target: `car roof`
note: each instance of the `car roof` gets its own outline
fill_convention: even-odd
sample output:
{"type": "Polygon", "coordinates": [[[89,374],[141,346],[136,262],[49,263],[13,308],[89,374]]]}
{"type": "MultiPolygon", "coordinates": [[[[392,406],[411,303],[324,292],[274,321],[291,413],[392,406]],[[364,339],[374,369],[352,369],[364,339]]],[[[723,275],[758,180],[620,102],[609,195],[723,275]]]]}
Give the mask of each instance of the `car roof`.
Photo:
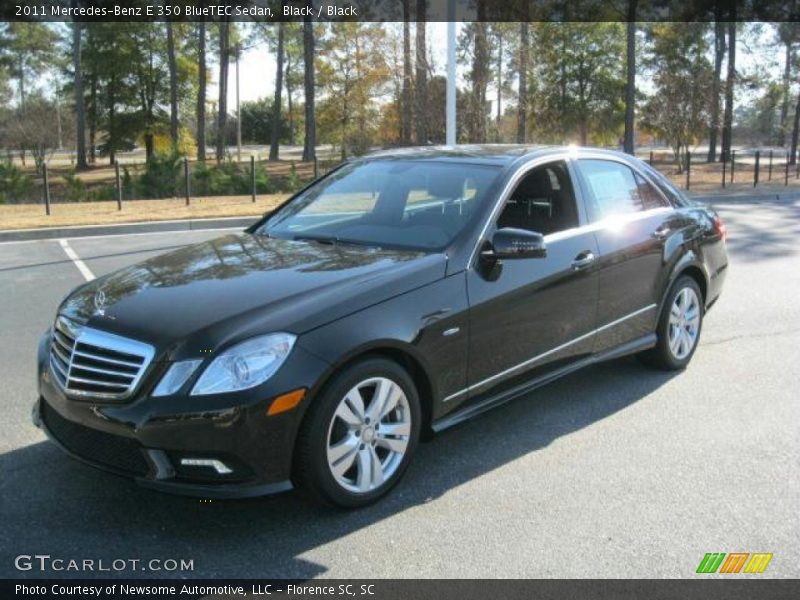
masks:
{"type": "Polygon", "coordinates": [[[606,149],[585,147],[545,145],[505,144],[471,144],[450,146],[440,145],[397,148],[377,151],[361,157],[360,160],[373,160],[377,159],[394,160],[426,160],[459,163],[465,163],[507,166],[523,158],[537,158],[569,152],[578,156],[585,154],[607,154],[611,156],[631,158],[630,156],[619,152],[606,149]]]}

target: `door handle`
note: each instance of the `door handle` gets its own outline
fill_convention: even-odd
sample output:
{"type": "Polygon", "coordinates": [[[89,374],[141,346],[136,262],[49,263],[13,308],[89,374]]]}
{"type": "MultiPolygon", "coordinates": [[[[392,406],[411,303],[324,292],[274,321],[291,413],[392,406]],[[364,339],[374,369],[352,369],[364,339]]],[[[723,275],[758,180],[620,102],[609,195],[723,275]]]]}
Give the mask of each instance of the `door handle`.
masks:
{"type": "Polygon", "coordinates": [[[579,254],[572,262],[571,266],[574,271],[578,271],[584,269],[588,267],[595,262],[596,256],[590,251],[586,251],[579,254]]]}
{"type": "Polygon", "coordinates": [[[652,233],[652,237],[656,239],[662,240],[666,238],[669,234],[671,230],[668,225],[663,225],[658,228],[652,233]]]}

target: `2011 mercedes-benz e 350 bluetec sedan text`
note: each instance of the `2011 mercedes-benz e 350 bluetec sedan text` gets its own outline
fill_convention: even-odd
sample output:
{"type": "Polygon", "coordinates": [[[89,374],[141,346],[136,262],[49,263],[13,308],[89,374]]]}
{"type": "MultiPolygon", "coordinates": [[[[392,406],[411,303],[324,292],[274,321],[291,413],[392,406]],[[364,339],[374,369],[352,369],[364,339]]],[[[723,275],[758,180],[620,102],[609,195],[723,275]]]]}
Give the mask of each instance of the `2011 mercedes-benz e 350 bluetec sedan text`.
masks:
{"type": "Polygon", "coordinates": [[[441,430],[576,369],[609,358],[637,352],[646,363],[669,370],[685,367],[696,349],[705,312],[718,299],[726,270],[725,228],[713,210],[691,201],[642,161],[619,153],[592,149],[464,146],[378,153],[345,164],[309,186],[245,232],[189,246],[112,273],[76,288],[59,306],[53,327],[41,339],[38,356],[39,394],[33,417],[64,450],[89,464],[129,476],[152,488],[209,497],[250,496],[301,486],[325,502],[352,508],[373,502],[399,482],[423,433],[441,430]]]}

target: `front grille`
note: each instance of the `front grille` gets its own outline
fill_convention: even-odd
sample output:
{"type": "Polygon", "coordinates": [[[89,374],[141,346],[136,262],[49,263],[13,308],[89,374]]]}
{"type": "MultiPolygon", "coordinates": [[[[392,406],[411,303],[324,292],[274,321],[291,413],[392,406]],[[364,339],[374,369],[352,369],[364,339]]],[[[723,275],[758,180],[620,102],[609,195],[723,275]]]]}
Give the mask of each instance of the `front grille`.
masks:
{"type": "Polygon", "coordinates": [[[146,475],[149,469],[148,464],[143,455],[139,444],[134,440],[85,427],[64,418],[44,401],[41,401],[41,418],[48,431],[62,446],[75,455],[88,461],[118,471],[133,475],[142,476],[146,475]]]}
{"type": "Polygon", "coordinates": [[[132,394],[153,357],[154,349],[150,345],[105,332],[79,325],[63,317],[58,317],[54,326],[50,350],[51,371],[55,379],[68,395],[113,400],[123,399],[132,394]]]}

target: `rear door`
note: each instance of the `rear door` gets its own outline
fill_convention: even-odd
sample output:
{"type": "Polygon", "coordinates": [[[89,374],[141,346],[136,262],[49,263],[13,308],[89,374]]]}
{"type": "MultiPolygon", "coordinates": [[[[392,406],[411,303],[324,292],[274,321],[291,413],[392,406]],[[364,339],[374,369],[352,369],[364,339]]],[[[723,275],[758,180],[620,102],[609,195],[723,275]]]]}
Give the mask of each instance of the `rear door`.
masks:
{"type": "Polygon", "coordinates": [[[543,258],[504,259],[490,272],[476,265],[466,271],[470,313],[469,367],[468,372],[469,394],[473,398],[499,386],[513,386],[518,380],[530,377],[532,368],[545,370],[589,352],[591,348],[591,332],[595,325],[598,277],[594,262],[598,252],[593,232],[584,227],[586,217],[584,209],[577,202],[567,161],[555,161],[531,169],[519,182],[507,201],[497,220],[489,229],[489,237],[497,228],[508,227],[526,229],[544,234],[548,254],[543,258]]]}
{"type": "Polygon", "coordinates": [[[599,249],[599,279],[597,325],[600,330],[595,338],[594,352],[599,352],[638,338],[653,331],[663,282],[667,268],[664,250],[666,241],[680,226],[678,216],[665,197],[640,174],[623,162],[609,159],[579,159],[578,163],[590,221],[596,224],[595,233],[599,249]]]}

